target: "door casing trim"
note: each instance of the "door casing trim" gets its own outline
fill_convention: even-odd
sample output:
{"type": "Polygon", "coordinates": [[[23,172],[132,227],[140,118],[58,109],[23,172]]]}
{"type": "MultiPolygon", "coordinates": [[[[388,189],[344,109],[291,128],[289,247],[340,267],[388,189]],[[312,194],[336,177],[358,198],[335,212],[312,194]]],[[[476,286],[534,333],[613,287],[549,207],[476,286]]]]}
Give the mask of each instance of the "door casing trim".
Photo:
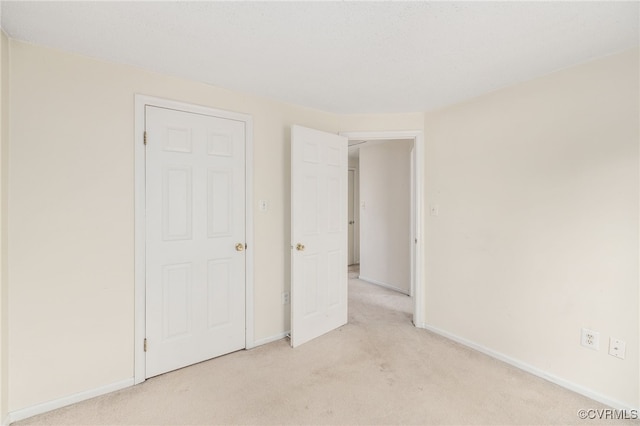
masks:
{"type": "Polygon", "coordinates": [[[144,142],[145,120],[145,106],[150,105],[158,107],[207,115],[244,122],[245,128],[245,236],[247,248],[245,255],[245,348],[249,349],[255,346],[254,337],[254,284],[253,195],[253,120],[251,115],[215,109],[210,107],[197,105],[139,94],[135,94],[134,151],[134,252],[134,385],[143,382],[146,378],[146,360],[144,350],[144,340],[146,332],[146,315],[145,308],[146,292],[145,277],[146,273],[145,242],[145,210],[146,206],[145,193],[145,149],[144,142]]]}

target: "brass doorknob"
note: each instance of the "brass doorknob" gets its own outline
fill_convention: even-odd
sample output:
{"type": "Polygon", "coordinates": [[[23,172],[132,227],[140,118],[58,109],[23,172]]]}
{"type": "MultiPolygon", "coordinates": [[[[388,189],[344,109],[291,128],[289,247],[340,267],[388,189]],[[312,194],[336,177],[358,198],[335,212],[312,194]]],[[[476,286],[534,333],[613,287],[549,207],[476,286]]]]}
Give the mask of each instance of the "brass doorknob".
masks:
{"type": "Polygon", "coordinates": [[[244,244],[240,243],[237,243],[235,247],[236,251],[240,251],[239,252],[244,250],[244,244]]]}
{"type": "Polygon", "coordinates": [[[300,251],[304,251],[305,250],[305,246],[302,244],[298,243],[296,246],[296,250],[300,251]]]}

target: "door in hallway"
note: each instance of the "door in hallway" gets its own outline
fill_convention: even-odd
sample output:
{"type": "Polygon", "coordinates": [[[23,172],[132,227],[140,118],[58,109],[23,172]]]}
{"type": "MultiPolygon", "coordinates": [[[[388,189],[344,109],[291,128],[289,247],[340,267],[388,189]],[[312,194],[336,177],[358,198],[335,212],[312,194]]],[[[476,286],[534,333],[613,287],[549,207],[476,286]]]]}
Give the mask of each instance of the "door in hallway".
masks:
{"type": "Polygon", "coordinates": [[[291,295],[291,344],[295,347],[345,324],[347,319],[347,138],[299,126],[293,126],[291,138],[291,178],[292,184],[291,197],[292,211],[291,228],[292,272],[291,295]]]}
{"type": "Polygon", "coordinates": [[[355,232],[356,228],[355,213],[355,170],[348,170],[348,266],[356,264],[355,251],[356,234],[355,232]]]}
{"type": "Polygon", "coordinates": [[[245,123],[234,120],[146,105],[145,109],[146,151],[146,349],[146,377],[150,377],[234,351],[245,348],[245,123]]]}

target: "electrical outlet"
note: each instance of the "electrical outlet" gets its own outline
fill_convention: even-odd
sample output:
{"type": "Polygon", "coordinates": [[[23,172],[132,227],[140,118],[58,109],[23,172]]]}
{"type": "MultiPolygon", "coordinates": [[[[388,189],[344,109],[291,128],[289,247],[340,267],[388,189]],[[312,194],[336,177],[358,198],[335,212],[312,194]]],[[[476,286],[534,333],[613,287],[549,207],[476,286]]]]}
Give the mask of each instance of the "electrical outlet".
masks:
{"type": "Polygon", "coordinates": [[[290,293],[286,291],[281,293],[283,294],[281,295],[282,299],[282,304],[285,305],[290,303],[290,293]]]}
{"type": "Polygon", "coordinates": [[[430,205],[430,215],[433,216],[438,216],[439,214],[439,205],[435,204],[431,204],[433,205],[430,205]]]}
{"type": "Polygon", "coordinates": [[[609,354],[620,359],[625,359],[626,343],[624,341],[611,337],[609,344],[609,354]]]}
{"type": "Polygon", "coordinates": [[[599,350],[599,332],[593,331],[582,327],[581,340],[581,345],[588,348],[595,350],[599,350]]]}

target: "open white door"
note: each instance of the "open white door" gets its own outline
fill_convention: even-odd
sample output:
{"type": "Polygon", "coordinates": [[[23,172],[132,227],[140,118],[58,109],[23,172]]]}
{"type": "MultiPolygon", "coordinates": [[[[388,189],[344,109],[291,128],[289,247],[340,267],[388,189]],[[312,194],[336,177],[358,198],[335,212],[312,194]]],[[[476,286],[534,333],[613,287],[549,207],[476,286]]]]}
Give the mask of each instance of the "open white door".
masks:
{"type": "Polygon", "coordinates": [[[295,347],[346,324],[347,318],[347,138],[299,126],[292,126],[291,141],[291,179],[292,183],[291,200],[292,207],[291,220],[292,277],[291,288],[291,345],[295,347]]]}

